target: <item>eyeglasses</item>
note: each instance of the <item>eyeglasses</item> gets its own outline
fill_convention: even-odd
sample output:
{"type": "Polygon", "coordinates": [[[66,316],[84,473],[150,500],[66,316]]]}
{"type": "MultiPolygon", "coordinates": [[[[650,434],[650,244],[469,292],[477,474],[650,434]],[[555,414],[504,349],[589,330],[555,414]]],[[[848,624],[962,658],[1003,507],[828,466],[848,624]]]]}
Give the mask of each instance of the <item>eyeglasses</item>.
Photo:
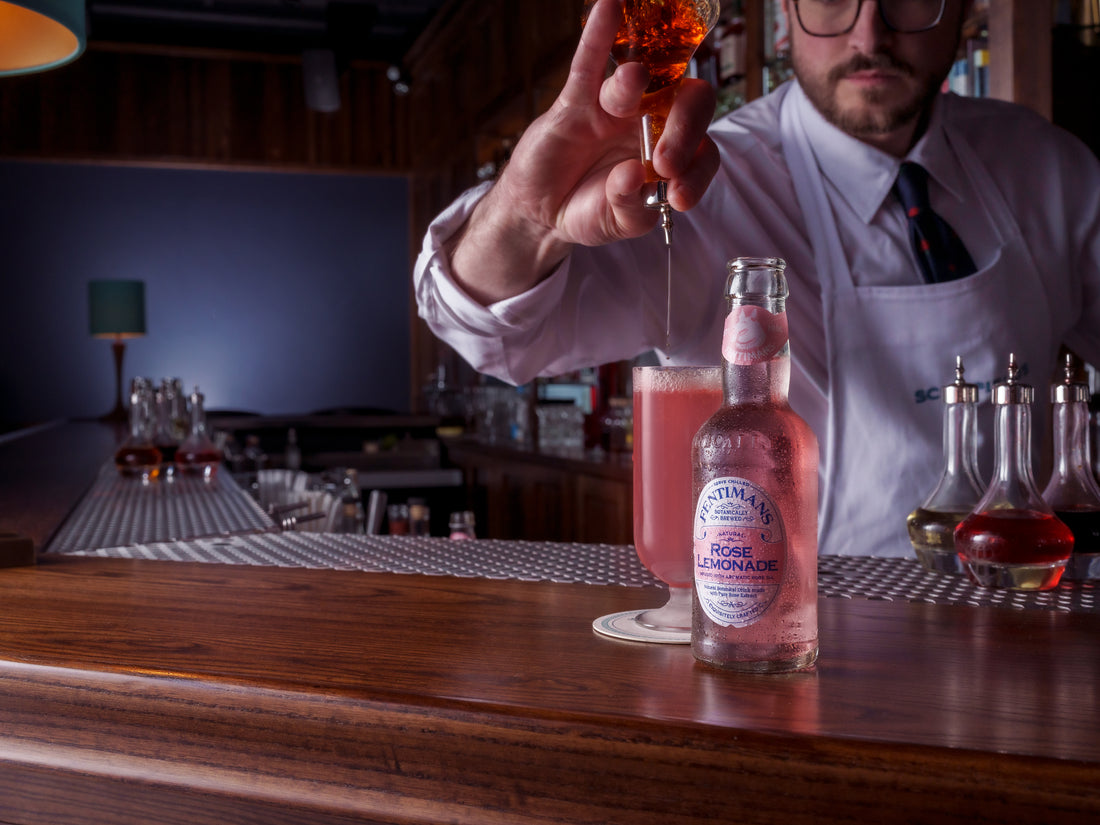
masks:
{"type": "MultiPolygon", "coordinates": [[[[800,26],[809,35],[819,37],[833,37],[846,34],[853,29],[859,16],[864,0],[792,0],[800,26]]],[[[946,0],[878,0],[877,4],[881,19],[888,29],[901,33],[915,33],[929,30],[937,26],[941,20],[946,0]]]]}

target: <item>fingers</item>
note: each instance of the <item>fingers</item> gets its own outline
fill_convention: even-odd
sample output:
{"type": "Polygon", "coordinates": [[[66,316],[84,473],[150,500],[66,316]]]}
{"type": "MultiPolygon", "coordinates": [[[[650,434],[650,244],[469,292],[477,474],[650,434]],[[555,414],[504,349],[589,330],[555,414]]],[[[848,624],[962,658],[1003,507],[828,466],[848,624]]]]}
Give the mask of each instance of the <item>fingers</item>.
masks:
{"type": "Polygon", "coordinates": [[[571,64],[569,76],[560,97],[564,103],[586,105],[598,99],[605,76],[611,49],[623,15],[622,0],[597,0],[588,15],[579,43],[571,64]]]}
{"type": "Polygon", "coordinates": [[[605,81],[600,88],[599,101],[601,108],[610,115],[620,118],[633,117],[639,115],[639,105],[643,94],[649,82],[649,73],[641,62],[628,62],[618,67],[612,76],[605,81]]]}
{"type": "Polygon", "coordinates": [[[683,174],[673,179],[670,183],[668,194],[669,201],[674,210],[684,212],[695,206],[701,199],[720,166],[720,155],[716,145],[712,139],[706,137],[698,145],[692,161],[683,174]]]}
{"type": "Polygon", "coordinates": [[[616,240],[636,237],[651,231],[655,226],[659,218],[659,212],[645,207],[643,192],[646,185],[644,167],[640,161],[633,160],[618,164],[609,172],[605,192],[610,210],[604,230],[610,240],[616,240]]]}
{"type": "Polygon", "coordinates": [[[685,77],[667,119],[664,131],[655,149],[654,162],[656,171],[663,176],[672,179],[681,176],[696,159],[696,152],[705,138],[715,110],[716,94],[708,82],[685,77]]]}

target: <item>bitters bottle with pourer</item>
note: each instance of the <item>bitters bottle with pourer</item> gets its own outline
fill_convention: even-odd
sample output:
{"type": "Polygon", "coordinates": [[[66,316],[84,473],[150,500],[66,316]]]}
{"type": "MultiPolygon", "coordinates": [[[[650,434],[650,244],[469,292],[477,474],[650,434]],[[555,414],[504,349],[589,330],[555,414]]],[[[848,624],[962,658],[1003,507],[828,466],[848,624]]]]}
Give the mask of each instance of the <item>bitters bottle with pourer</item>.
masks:
{"type": "Polygon", "coordinates": [[[1036,487],[1032,476],[1030,406],[1034,395],[1032,386],[1017,381],[1019,369],[1014,356],[1010,355],[1007,379],[994,385],[993,400],[995,408],[995,458],[993,476],[987,490],[973,512],[956,527],[955,545],[964,569],[973,581],[982,586],[1027,590],[1048,590],[1058,585],[1073,548],[1073,534],[1044,501],[1036,487]]]}
{"type": "MultiPolygon", "coordinates": [[[[716,0],[626,0],[623,4],[623,19],[610,55],[616,63],[641,62],[649,72],[650,80],[641,103],[642,141],[642,158],[646,168],[648,183],[656,185],[655,191],[647,200],[647,206],[660,210],[662,227],[667,244],[671,245],[672,224],[671,209],[667,199],[666,183],[656,172],[653,165],[653,156],[656,145],[663,132],[670,109],[690,61],[697,48],[718,20],[721,4],[716,0]]],[[[585,5],[585,20],[594,1],[590,0],[585,5]]]]}
{"type": "Polygon", "coordinates": [[[1100,488],[1093,474],[1090,459],[1090,437],[1089,392],[1087,384],[1075,380],[1075,363],[1072,355],[1067,354],[1062,381],[1051,384],[1053,447],[1054,470],[1043,494],[1044,500],[1070,529],[1074,537],[1073,552],[1067,565],[1065,578],[1075,580],[1100,579],[1100,488]]]}
{"type": "Polygon", "coordinates": [[[189,434],[177,448],[175,462],[177,470],[184,475],[197,476],[207,480],[213,479],[222,460],[222,454],[207,432],[206,417],[204,405],[204,397],[197,386],[190,396],[190,413],[191,421],[189,434]]]}
{"type": "Polygon", "coordinates": [[[965,370],[962,357],[956,356],[955,381],[942,388],[944,407],[943,434],[944,467],[938,482],[926,499],[907,517],[907,529],[912,545],[920,563],[929,570],[956,573],[962,570],[954,542],[954,529],[976,507],[984,492],[977,466],[977,413],[978,387],[964,380],[965,370]]]}
{"type": "Polygon", "coordinates": [[[117,470],[122,476],[140,478],[143,482],[147,482],[158,477],[162,460],[162,453],[155,445],[156,420],[153,391],[150,384],[135,379],[130,399],[129,422],[129,434],[116,451],[114,459],[117,470]]]}

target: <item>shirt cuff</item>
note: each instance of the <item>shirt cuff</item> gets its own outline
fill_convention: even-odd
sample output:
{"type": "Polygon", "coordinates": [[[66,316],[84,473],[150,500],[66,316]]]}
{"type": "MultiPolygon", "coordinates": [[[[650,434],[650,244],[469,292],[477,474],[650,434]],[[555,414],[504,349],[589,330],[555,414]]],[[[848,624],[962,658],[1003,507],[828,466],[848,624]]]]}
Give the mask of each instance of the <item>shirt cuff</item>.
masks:
{"type": "Polygon", "coordinates": [[[526,292],[485,306],[470,298],[456,282],[451,272],[449,258],[443,251],[444,244],[461,228],[479,201],[488,191],[492,184],[486,182],[464,193],[434,220],[428,230],[414,273],[416,292],[421,317],[430,323],[434,321],[456,323],[468,333],[477,333],[497,337],[528,331],[544,320],[553,310],[561,299],[565,289],[569,269],[567,257],[545,278],[526,292]]]}

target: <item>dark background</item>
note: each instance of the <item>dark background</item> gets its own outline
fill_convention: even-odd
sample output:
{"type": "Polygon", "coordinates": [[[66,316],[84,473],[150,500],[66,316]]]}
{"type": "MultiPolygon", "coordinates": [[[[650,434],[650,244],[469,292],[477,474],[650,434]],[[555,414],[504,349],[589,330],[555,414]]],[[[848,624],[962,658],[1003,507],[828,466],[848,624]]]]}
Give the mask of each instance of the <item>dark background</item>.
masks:
{"type": "Polygon", "coordinates": [[[198,383],[211,409],[242,409],[268,414],[296,413],[334,407],[374,407],[403,411],[409,407],[409,353],[408,192],[405,178],[0,161],[0,425],[8,428],[61,418],[93,416],[107,412],[114,404],[114,374],[109,342],[88,334],[87,281],[97,279],[145,280],[147,336],[127,341],[123,381],[134,375],[181,377],[188,392],[198,383]]]}

